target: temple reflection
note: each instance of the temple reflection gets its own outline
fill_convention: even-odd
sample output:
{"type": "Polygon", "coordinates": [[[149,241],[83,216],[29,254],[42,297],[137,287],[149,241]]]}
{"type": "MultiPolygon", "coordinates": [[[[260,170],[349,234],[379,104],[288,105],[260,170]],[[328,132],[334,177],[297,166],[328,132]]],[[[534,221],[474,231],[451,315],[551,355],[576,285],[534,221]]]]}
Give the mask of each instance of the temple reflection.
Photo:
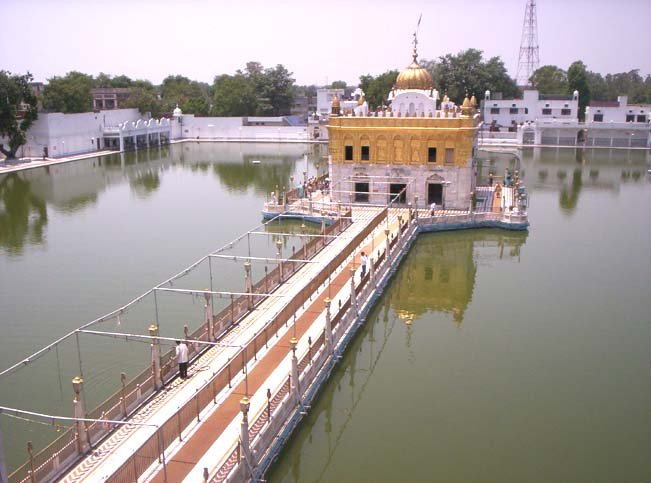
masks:
{"type": "Polygon", "coordinates": [[[474,231],[423,235],[417,240],[397,274],[388,294],[391,300],[391,306],[399,319],[409,326],[422,315],[428,312],[441,312],[449,314],[458,325],[462,323],[465,312],[471,301],[476,279],[477,263],[475,252],[476,247],[482,246],[482,259],[490,258],[499,259],[508,258],[519,259],[521,247],[525,244],[528,232],[507,232],[495,230],[476,230],[474,231]]]}

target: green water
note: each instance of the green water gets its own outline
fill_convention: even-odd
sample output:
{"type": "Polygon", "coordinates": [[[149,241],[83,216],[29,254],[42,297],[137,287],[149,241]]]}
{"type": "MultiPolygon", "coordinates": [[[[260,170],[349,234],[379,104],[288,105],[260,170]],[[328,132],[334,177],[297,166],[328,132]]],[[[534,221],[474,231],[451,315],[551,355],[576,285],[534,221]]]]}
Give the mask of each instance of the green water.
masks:
{"type": "MultiPolygon", "coordinates": [[[[417,241],[382,298],[267,477],[269,482],[360,482],[429,481],[452,482],[647,482],[651,480],[651,179],[647,154],[626,152],[587,152],[583,157],[571,151],[524,152],[524,176],[531,195],[529,234],[489,230],[423,235],[417,241]]],[[[495,156],[497,170],[505,164],[495,156]]]]}
{"type": "MultiPolygon", "coordinates": [[[[84,160],[0,176],[0,368],[6,368],[77,327],[119,307],[261,222],[260,210],[268,192],[303,178],[303,170],[314,175],[317,161],[323,170],[326,146],[262,144],[207,144],[186,143],[165,148],[84,160]]],[[[72,378],[80,373],[76,341],[73,337],[17,373],[0,379],[0,405],[71,416],[72,378]]],[[[79,336],[87,401],[90,409],[118,389],[122,370],[131,378],[149,365],[149,347],[146,343],[83,335],[79,336]]],[[[203,298],[161,292],[156,299],[162,336],[180,337],[183,323],[197,327],[203,317],[203,298]]],[[[57,436],[55,428],[1,416],[0,423],[4,433],[10,468],[26,459],[26,442],[32,440],[37,450],[57,436]]],[[[143,333],[157,318],[153,296],[149,296],[121,316],[92,327],[96,330],[143,333]]],[[[244,272],[241,262],[213,260],[214,289],[241,292],[244,288],[244,272]]],[[[174,284],[173,288],[202,289],[210,286],[208,267],[207,262],[174,284]]],[[[252,250],[262,256],[275,254],[274,240],[260,234],[251,240],[252,250]]],[[[248,244],[242,241],[227,253],[248,254],[248,244]]],[[[284,237],[285,249],[301,244],[297,237],[284,237]]],[[[263,267],[255,263],[253,273],[255,280],[262,276],[263,267]]],[[[215,300],[216,309],[224,307],[224,301],[215,300]]],[[[296,230],[287,223],[280,231],[296,230]]]]}
{"type": "MultiPolygon", "coordinates": [[[[651,445],[651,282],[651,185],[648,153],[601,150],[578,155],[573,151],[525,151],[522,172],[531,195],[529,234],[485,230],[422,236],[269,476],[273,481],[649,481],[651,445]]],[[[86,160],[0,177],[0,366],[5,368],[65,333],[121,305],[259,223],[261,206],[266,193],[314,171],[326,150],[303,145],[185,144],[164,149],[86,160]]],[[[0,404],[70,415],[71,378],[79,372],[76,342],[73,338],[29,366],[0,381],[0,404]]],[[[89,406],[116,390],[121,370],[133,376],[148,363],[148,345],[82,335],[80,339],[89,406]]],[[[34,440],[37,450],[57,435],[52,427],[0,417],[11,467],[26,458],[25,441],[34,440]]],[[[157,299],[162,336],[179,337],[183,324],[201,320],[202,301],[163,293],[157,299]]],[[[157,316],[150,296],[122,316],[97,325],[98,329],[144,333],[157,316]]],[[[239,291],[244,287],[242,264],[220,262],[213,265],[215,289],[239,291]]],[[[201,289],[208,286],[208,270],[204,263],[173,287],[201,289]]],[[[274,241],[262,236],[252,240],[255,253],[273,253],[274,241]]],[[[509,164],[509,156],[486,155],[497,172],[509,164]]],[[[287,250],[300,242],[295,236],[282,239],[287,250]]],[[[244,240],[228,253],[247,253],[244,240]]],[[[281,231],[297,229],[289,223],[281,231]]]]}

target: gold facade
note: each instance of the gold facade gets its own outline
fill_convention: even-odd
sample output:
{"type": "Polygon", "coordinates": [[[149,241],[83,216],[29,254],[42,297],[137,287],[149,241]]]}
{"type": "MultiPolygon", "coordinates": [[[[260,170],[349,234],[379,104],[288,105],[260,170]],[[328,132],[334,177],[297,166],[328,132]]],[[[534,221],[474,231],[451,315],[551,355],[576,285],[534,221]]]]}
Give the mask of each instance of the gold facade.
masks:
{"type": "Polygon", "coordinates": [[[411,117],[331,117],[328,124],[329,138],[329,148],[333,163],[356,163],[425,165],[438,166],[468,166],[468,162],[472,157],[478,121],[478,115],[449,118],[411,117]],[[348,155],[352,146],[352,159],[346,159],[346,146],[349,146],[348,155]],[[434,153],[428,148],[435,148],[435,162],[428,159],[434,153]]]}

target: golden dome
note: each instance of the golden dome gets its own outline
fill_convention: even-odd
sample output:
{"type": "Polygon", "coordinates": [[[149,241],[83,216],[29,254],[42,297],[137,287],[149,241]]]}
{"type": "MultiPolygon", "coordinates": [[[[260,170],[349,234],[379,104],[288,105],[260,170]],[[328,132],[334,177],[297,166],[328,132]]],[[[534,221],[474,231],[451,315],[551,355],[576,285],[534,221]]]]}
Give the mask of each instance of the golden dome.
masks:
{"type": "Polygon", "coordinates": [[[477,100],[475,96],[473,94],[470,100],[470,103],[472,107],[476,107],[477,105],[477,100]]]}
{"type": "Polygon", "coordinates": [[[335,95],[332,101],[332,108],[340,108],[340,102],[338,96],[335,95]]]}
{"type": "Polygon", "coordinates": [[[429,90],[433,89],[433,80],[431,74],[424,68],[419,65],[417,61],[417,53],[414,48],[413,55],[413,61],[407,68],[401,71],[396,80],[394,88],[400,90],[412,89],[423,90],[429,90]]]}
{"type": "Polygon", "coordinates": [[[357,106],[362,106],[365,101],[365,100],[364,96],[360,96],[357,103],[359,105],[357,106]]]}

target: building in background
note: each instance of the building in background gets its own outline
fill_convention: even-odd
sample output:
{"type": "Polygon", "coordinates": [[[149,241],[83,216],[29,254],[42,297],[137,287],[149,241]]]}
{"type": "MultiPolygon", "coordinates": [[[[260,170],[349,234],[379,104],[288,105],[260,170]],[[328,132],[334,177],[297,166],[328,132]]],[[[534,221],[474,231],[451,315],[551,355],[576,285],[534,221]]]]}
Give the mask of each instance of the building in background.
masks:
{"type": "Polygon", "coordinates": [[[529,122],[533,122],[539,119],[560,119],[566,121],[578,121],[578,111],[579,91],[574,91],[573,95],[558,95],[554,96],[542,95],[535,89],[528,89],[523,92],[523,99],[503,99],[499,98],[491,99],[491,91],[486,91],[481,107],[485,126],[494,131],[509,130],[513,132],[517,131],[517,126],[529,122]]]}
{"type": "Polygon", "coordinates": [[[332,103],[335,97],[340,100],[344,97],[346,91],[342,88],[338,88],[334,89],[330,88],[318,88],[317,91],[317,106],[316,113],[320,118],[327,119],[329,116],[332,103]]]}
{"type": "Polygon", "coordinates": [[[330,154],[330,176],[333,200],[345,202],[366,202],[384,204],[390,199],[400,203],[435,203],[448,209],[469,209],[475,184],[473,157],[479,123],[475,100],[466,98],[461,109],[447,99],[442,109],[437,109],[438,92],[428,71],[418,64],[416,48],[414,48],[412,63],[400,73],[389,96],[390,108],[370,113],[364,101],[351,112],[344,112],[338,97],[333,97],[328,125],[330,154]]]}
{"type": "Polygon", "coordinates": [[[93,98],[93,110],[107,110],[120,109],[124,108],[126,102],[129,97],[131,92],[131,88],[91,88],[91,94],[93,98]]]}
{"type": "Polygon", "coordinates": [[[598,101],[591,101],[586,109],[584,142],[586,146],[616,147],[651,147],[651,105],[628,105],[628,96],[618,96],[617,101],[610,102],[598,101]]]}

